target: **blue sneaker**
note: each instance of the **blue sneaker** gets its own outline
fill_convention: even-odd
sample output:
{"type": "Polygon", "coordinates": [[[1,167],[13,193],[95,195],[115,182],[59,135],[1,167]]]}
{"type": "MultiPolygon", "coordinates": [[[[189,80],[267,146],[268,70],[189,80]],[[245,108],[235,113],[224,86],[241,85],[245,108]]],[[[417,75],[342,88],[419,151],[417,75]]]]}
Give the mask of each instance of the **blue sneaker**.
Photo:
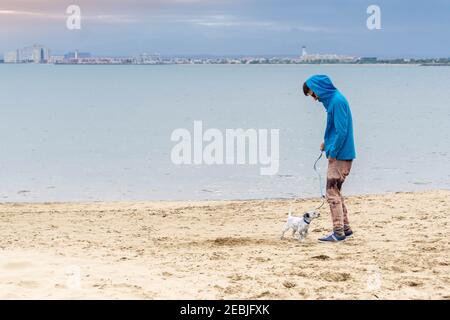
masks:
{"type": "Polygon", "coordinates": [[[333,232],[326,236],[318,239],[319,241],[324,242],[340,242],[345,240],[346,238],[346,236],[344,234],[343,236],[337,235],[333,230],[333,232]]]}
{"type": "Polygon", "coordinates": [[[353,235],[353,231],[351,230],[347,230],[349,231],[344,231],[345,236],[348,237],[352,236],[353,235]]]}

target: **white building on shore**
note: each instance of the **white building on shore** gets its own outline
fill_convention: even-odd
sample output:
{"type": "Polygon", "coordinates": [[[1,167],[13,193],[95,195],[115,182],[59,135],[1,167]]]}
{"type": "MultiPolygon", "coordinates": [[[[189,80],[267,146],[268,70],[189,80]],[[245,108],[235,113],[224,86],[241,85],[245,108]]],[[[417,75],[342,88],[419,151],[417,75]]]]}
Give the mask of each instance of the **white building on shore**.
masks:
{"type": "Polygon", "coordinates": [[[304,45],[302,48],[302,53],[300,57],[300,62],[311,63],[328,63],[326,62],[335,63],[351,63],[356,61],[357,59],[356,57],[343,55],[333,54],[309,54],[306,52],[306,48],[304,45]]]}

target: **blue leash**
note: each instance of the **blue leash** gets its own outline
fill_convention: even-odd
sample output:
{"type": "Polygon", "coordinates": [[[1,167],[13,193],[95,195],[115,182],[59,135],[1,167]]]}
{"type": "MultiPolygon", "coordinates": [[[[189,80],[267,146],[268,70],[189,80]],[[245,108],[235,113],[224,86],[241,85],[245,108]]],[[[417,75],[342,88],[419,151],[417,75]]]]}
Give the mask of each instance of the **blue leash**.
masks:
{"type": "MultiPolygon", "coordinates": [[[[323,192],[322,178],[317,168],[317,164],[322,157],[323,155],[323,151],[322,151],[319,156],[314,163],[314,167],[313,165],[314,170],[317,174],[319,179],[319,183],[321,198],[322,202],[320,206],[315,209],[316,211],[324,206],[326,197],[324,193],[323,192]]],[[[290,214],[292,211],[292,206],[291,204],[289,211],[290,214]]]]}
{"type": "Polygon", "coordinates": [[[326,198],[323,192],[322,178],[320,174],[320,173],[317,168],[317,164],[322,157],[323,155],[323,151],[321,151],[320,155],[315,162],[313,167],[315,172],[317,173],[319,179],[319,183],[320,191],[322,202],[320,206],[316,208],[316,210],[320,209],[325,203],[325,198],[326,198]]]}

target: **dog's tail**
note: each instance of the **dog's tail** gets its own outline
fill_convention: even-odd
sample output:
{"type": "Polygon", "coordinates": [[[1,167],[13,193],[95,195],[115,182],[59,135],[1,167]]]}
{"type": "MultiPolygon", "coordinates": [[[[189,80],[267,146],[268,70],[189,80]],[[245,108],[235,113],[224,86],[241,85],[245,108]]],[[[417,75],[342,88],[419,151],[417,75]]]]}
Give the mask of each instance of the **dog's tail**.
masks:
{"type": "Polygon", "coordinates": [[[290,204],[289,209],[288,217],[291,217],[292,211],[292,204],[291,206],[290,204]]]}

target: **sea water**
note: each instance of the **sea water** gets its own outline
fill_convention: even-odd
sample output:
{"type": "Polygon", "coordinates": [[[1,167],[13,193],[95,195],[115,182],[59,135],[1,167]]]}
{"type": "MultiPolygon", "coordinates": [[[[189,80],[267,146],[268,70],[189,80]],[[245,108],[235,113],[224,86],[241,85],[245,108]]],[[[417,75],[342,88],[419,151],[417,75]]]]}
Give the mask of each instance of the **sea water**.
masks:
{"type": "MultiPolygon", "coordinates": [[[[12,65],[0,64],[0,201],[192,200],[211,199],[287,198],[320,196],[319,182],[313,167],[325,129],[326,114],[323,105],[302,94],[302,82],[312,74],[328,74],[347,98],[352,109],[357,156],[344,188],[345,194],[361,194],[450,188],[450,68],[403,65],[176,65],[148,66],[12,65]],[[223,132],[227,129],[279,130],[279,170],[274,176],[260,175],[260,165],[176,165],[171,160],[171,151],[175,143],[170,139],[173,131],[180,128],[193,131],[194,121],[202,121],[204,128],[215,128],[223,132]]],[[[322,178],[326,173],[326,160],[319,161],[322,178]]]]}

